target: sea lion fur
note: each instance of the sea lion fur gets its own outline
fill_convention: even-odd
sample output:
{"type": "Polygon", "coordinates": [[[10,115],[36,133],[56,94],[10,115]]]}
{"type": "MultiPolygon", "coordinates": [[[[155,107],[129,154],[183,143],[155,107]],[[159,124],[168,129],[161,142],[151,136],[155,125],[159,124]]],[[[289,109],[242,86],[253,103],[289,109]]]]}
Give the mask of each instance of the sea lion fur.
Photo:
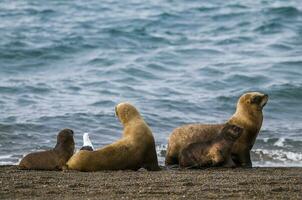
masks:
{"type": "Polygon", "coordinates": [[[155,144],[151,129],[149,127],[135,107],[128,103],[120,103],[115,108],[117,117],[118,117],[124,127],[122,138],[113,143],[94,151],[80,151],[70,158],[67,164],[68,169],[83,171],[115,170],[124,170],[128,169],[133,170],[137,170],[142,167],[148,170],[159,170],[156,151],[155,148],[155,144]]]}
{"type": "Polygon", "coordinates": [[[180,151],[184,148],[193,143],[211,141],[215,139],[219,134],[226,123],[235,125],[243,128],[244,131],[234,144],[231,152],[233,161],[235,162],[236,166],[248,167],[252,167],[252,163],[250,157],[250,151],[254,144],[263,122],[263,116],[262,109],[266,104],[268,100],[268,95],[257,92],[250,92],[242,95],[239,99],[237,103],[236,111],[231,118],[224,123],[220,124],[193,124],[185,125],[181,127],[175,129],[170,135],[168,142],[168,146],[166,156],[165,165],[174,165],[179,163],[178,159],[180,151]]]}
{"type": "Polygon", "coordinates": [[[19,169],[45,170],[62,170],[66,163],[72,155],[73,155],[75,146],[73,136],[73,131],[70,129],[62,129],[57,136],[57,143],[55,147],[53,149],[45,151],[31,153],[27,155],[20,161],[19,165],[19,169]]]}
{"type": "Polygon", "coordinates": [[[203,142],[193,143],[189,145],[180,152],[179,159],[179,163],[180,167],[185,168],[189,168],[214,167],[234,167],[235,165],[231,158],[231,150],[233,145],[235,141],[239,138],[243,131],[243,129],[234,125],[226,124],[219,135],[215,139],[211,141],[203,142]]]}

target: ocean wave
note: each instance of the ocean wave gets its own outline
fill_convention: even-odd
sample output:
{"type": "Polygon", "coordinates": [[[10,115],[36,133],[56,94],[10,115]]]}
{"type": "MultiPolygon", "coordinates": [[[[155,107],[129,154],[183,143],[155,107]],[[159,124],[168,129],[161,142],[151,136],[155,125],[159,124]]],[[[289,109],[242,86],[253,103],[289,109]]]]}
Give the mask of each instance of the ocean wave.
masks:
{"type": "Polygon", "coordinates": [[[18,164],[20,159],[20,158],[17,157],[11,154],[9,155],[0,155],[0,165],[9,165],[18,164]]]}
{"type": "Polygon", "coordinates": [[[284,17],[295,17],[299,15],[301,15],[301,11],[298,8],[290,6],[287,6],[283,7],[275,7],[269,8],[265,10],[266,14],[270,15],[273,14],[271,15],[276,15],[284,17]]]}
{"type": "Polygon", "coordinates": [[[139,66],[135,66],[131,64],[122,69],[122,71],[129,75],[136,77],[134,78],[143,79],[147,79],[147,80],[151,79],[151,80],[153,79],[157,80],[159,79],[158,75],[152,74],[154,73],[150,72],[138,67],[139,66]]]}
{"type": "MultiPolygon", "coordinates": [[[[141,2],[117,1],[58,1],[12,1],[6,0],[0,2],[0,92],[1,96],[0,105],[0,150],[4,155],[21,156],[25,153],[44,148],[49,148],[54,144],[56,132],[65,127],[75,129],[75,138],[81,142],[81,132],[92,132],[97,146],[107,144],[119,138],[122,127],[114,115],[114,107],[117,103],[125,101],[132,102],[140,111],[154,132],[157,145],[165,145],[169,133],[176,127],[184,124],[198,122],[222,122],[233,114],[238,98],[247,91],[261,91],[269,94],[270,98],[264,110],[264,122],[254,149],[301,153],[301,101],[302,97],[301,64],[301,6],[298,1],[282,2],[263,1],[259,0],[246,2],[188,1],[141,2]],[[10,149],[4,148],[6,144],[12,145],[10,149]]],[[[253,160],[264,165],[298,162],[288,156],[287,161],[278,161],[273,159],[268,155],[268,160],[253,160]]],[[[265,154],[282,154],[282,152],[265,152],[265,154]]],[[[15,157],[2,158],[15,161],[15,157]]]]}
{"type": "Polygon", "coordinates": [[[213,7],[207,6],[202,6],[204,7],[199,7],[195,8],[196,10],[202,12],[202,13],[205,12],[210,12],[215,11],[221,9],[218,7],[211,6],[213,7]]]}
{"type": "Polygon", "coordinates": [[[278,141],[274,143],[274,145],[280,147],[284,147],[285,138],[282,138],[278,139],[278,141]]]}
{"type": "Polygon", "coordinates": [[[101,101],[98,101],[90,105],[93,106],[103,106],[114,107],[116,103],[112,101],[108,100],[107,101],[105,100],[101,101]]]}
{"type": "Polygon", "coordinates": [[[283,100],[287,100],[289,99],[298,101],[301,100],[302,96],[302,85],[298,84],[293,84],[288,83],[284,84],[280,84],[280,85],[275,84],[270,87],[270,95],[271,95],[276,98],[280,101],[283,100]]]}
{"type": "MultiPolygon", "coordinates": [[[[240,43],[244,43],[251,42],[253,39],[251,37],[239,36],[233,36],[235,37],[230,37],[220,40],[215,44],[220,45],[239,45],[240,43]]],[[[243,24],[239,24],[237,25],[242,27],[243,24]]],[[[244,25],[249,25],[248,23],[244,25]]]]}
{"type": "Polygon", "coordinates": [[[302,166],[302,154],[300,153],[287,151],[281,150],[276,150],[260,149],[256,149],[251,152],[253,152],[252,157],[254,162],[258,165],[262,166],[268,164],[269,162],[271,166],[302,166]]]}
{"type": "Polygon", "coordinates": [[[275,21],[267,22],[264,23],[258,27],[254,29],[254,31],[264,34],[274,34],[281,33],[284,29],[285,27],[283,23],[279,22],[274,20],[275,21]]]}
{"type": "Polygon", "coordinates": [[[250,13],[247,12],[249,11],[241,12],[235,12],[233,11],[229,13],[218,14],[214,16],[212,16],[212,19],[215,21],[224,21],[235,20],[239,18],[241,18],[250,13]]]}
{"type": "Polygon", "coordinates": [[[50,15],[56,13],[56,11],[52,9],[40,9],[29,8],[22,10],[24,11],[24,15],[42,15],[42,16],[46,15],[50,15]]]}
{"type": "MultiPolygon", "coordinates": [[[[41,94],[50,93],[52,90],[52,88],[45,84],[38,84],[34,86],[30,85],[24,86],[24,84],[19,84],[21,85],[5,86],[0,86],[0,94],[19,94],[17,95],[24,94],[41,94]]],[[[34,101],[32,100],[31,100],[29,101],[34,101]]],[[[20,100],[22,100],[21,98],[20,100]]]]}

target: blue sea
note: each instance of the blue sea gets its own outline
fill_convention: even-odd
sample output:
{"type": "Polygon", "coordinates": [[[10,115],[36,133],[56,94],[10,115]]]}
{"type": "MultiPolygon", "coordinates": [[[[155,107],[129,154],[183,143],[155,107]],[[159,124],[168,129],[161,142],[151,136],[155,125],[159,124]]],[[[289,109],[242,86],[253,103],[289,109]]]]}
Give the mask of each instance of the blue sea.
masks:
{"type": "Polygon", "coordinates": [[[252,151],[253,166],[302,166],[302,0],[234,0],[230,1],[212,0],[203,1],[191,0],[152,0],[148,1],[130,0],[88,0],[0,0],[0,164],[17,164],[25,153],[52,148],[55,144],[57,133],[64,128],[74,129],[77,149],[82,145],[82,133],[89,132],[95,148],[111,143],[121,137],[122,127],[114,113],[115,104],[126,101],[130,102],[137,107],[153,131],[155,137],[160,164],[163,164],[167,138],[174,128],[189,123],[222,123],[234,113],[237,100],[246,91],[258,91],[267,93],[270,97],[268,104],[264,109],[264,120],[263,125],[252,151]]]}

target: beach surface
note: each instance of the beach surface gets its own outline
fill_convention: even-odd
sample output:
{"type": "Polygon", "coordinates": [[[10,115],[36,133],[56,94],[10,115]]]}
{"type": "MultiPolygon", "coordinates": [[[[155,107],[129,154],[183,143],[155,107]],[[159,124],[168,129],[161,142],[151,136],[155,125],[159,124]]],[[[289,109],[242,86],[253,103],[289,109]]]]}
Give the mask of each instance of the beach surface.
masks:
{"type": "Polygon", "coordinates": [[[165,169],[157,172],[149,172],[144,170],[134,171],[113,171],[91,172],[61,171],[26,171],[20,170],[15,166],[0,166],[0,199],[204,199],[293,199],[302,199],[302,168],[263,168],[241,169],[216,169],[190,170],[181,170],[177,169],[169,170],[165,169]]]}

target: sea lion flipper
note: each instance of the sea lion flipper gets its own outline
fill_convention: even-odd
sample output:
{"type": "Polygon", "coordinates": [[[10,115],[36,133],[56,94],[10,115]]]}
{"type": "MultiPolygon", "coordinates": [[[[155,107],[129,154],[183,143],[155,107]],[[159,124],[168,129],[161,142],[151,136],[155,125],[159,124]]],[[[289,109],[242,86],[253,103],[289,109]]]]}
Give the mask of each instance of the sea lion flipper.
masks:
{"type": "Polygon", "coordinates": [[[158,171],[162,169],[158,166],[157,154],[156,153],[155,146],[151,149],[153,150],[149,150],[145,158],[145,161],[144,168],[148,170],[149,171],[158,171]]]}
{"type": "Polygon", "coordinates": [[[243,150],[245,151],[241,151],[239,154],[232,156],[232,158],[236,157],[235,158],[234,160],[237,165],[241,167],[245,167],[249,168],[252,167],[252,164],[250,156],[250,151],[248,150],[243,150]]]}
{"type": "Polygon", "coordinates": [[[68,171],[68,166],[66,164],[62,166],[62,171],[68,171]]]}
{"type": "Polygon", "coordinates": [[[217,149],[216,151],[212,153],[212,151],[210,156],[212,157],[211,161],[212,159],[212,166],[219,166],[224,162],[224,158],[223,153],[219,150],[221,149],[217,149]]]}
{"type": "Polygon", "coordinates": [[[222,166],[228,168],[232,168],[236,167],[236,165],[232,159],[231,158],[230,156],[229,158],[225,164],[222,166]]]}

